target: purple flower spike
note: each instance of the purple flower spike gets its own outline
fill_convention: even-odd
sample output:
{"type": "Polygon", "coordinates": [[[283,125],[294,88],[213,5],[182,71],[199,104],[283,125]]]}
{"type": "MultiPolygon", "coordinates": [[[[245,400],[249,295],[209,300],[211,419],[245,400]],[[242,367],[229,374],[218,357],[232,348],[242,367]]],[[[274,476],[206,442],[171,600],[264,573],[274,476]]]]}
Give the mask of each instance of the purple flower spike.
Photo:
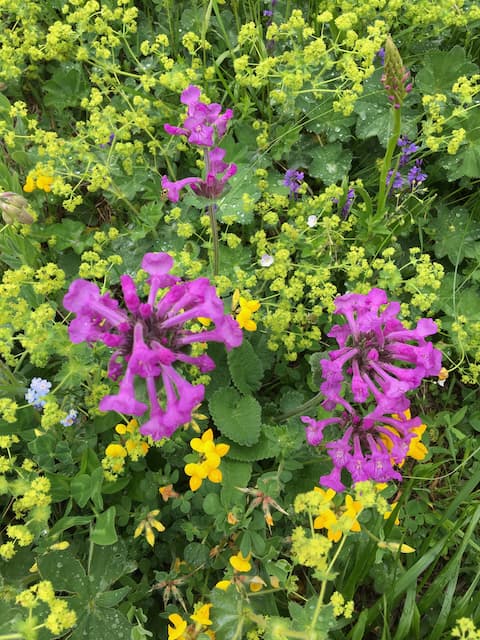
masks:
{"type": "Polygon", "coordinates": [[[288,188],[289,188],[291,197],[295,197],[304,179],[304,173],[300,171],[293,169],[288,169],[285,173],[284,179],[282,184],[288,188]]]}
{"type": "Polygon", "coordinates": [[[122,305],[108,293],[101,295],[97,285],[83,280],[74,280],[64,298],[64,307],[77,315],[68,326],[72,342],[101,342],[114,349],[108,368],[108,376],[113,380],[120,379],[119,393],[105,396],[98,407],[103,411],[113,410],[123,414],[141,416],[150,408],[150,418],[141,426],[141,432],[157,439],[170,436],[180,426],[190,421],[193,409],[204,399],[204,385],[191,385],[175,368],[175,363],[197,365],[202,372],[211,371],[216,365],[207,354],[193,356],[188,353],[190,344],[210,341],[223,342],[228,350],[242,344],[242,332],[235,320],[224,312],[223,303],[218,297],[214,288],[205,277],[188,282],[168,274],[174,263],[167,253],[147,253],[142,260],[142,267],[149,275],[147,282],[151,287],[147,303],[140,301],[133,278],[125,274],[121,278],[123,301],[122,305]],[[190,323],[200,317],[209,318],[214,324],[213,329],[197,332],[191,331],[190,323]],[[136,378],[144,381],[149,404],[137,399],[136,378]],[[157,301],[157,294],[160,289],[166,290],[157,301]]]}
{"type": "Polygon", "coordinates": [[[398,303],[393,302],[387,303],[386,293],[379,289],[372,289],[367,295],[351,293],[341,296],[335,301],[336,313],[344,315],[347,323],[334,326],[328,335],[336,340],[340,348],[329,353],[329,358],[321,361],[323,380],[321,389],[326,399],[322,405],[330,411],[338,404],[342,405],[348,412],[352,413],[351,403],[344,398],[345,389],[350,389],[354,401],[362,403],[373,398],[379,406],[393,413],[400,411],[399,404],[405,393],[418,387],[425,376],[438,376],[441,366],[441,352],[424,339],[438,330],[431,319],[421,319],[415,329],[406,329],[397,317],[400,308],[398,303]]]}

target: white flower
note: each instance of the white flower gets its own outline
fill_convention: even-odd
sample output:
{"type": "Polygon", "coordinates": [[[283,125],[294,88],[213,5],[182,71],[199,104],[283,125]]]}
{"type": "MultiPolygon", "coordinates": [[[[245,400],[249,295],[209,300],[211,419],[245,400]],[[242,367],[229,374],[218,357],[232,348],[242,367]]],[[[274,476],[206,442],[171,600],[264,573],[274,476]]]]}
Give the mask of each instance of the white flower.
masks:
{"type": "Polygon", "coordinates": [[[310,215],[307,220],[307,223],[308,227],[313,228],[316,224],[318,220],[318,217],[315,215],[310,215]]]}
{"type": "Polygon", "coordinates": [[[263,254],[260,259],[260,263],[262,267],[267,267],[271,266],[274,262],[274,257],[268,254],[263,254]]]}

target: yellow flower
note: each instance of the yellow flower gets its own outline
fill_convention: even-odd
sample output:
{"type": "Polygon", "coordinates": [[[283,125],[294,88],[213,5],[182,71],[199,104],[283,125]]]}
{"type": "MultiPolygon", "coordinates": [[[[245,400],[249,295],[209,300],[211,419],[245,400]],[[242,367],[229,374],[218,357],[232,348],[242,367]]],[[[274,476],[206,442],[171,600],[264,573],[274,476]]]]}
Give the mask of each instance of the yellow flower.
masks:
{"type": "Polygon", "coordinates": [[[199,463],[188,463],[185,467],[185,472],[190,478],[189,484],[192,491],[196,491],[201,486],[204,479],[208,478],[211,482],[218,483],[222,481],[222,474],[219,468],[222,457],[228,453],[230,447],[226,444],[215,444],[213,438],[213,433],[212,429],[208,429],[200,438],[194,438],[190,441],[190,445],[193,450],[201,454],[199,463]]]}
{"type": "Polygon", "coordinates": [[[145,537],[149,545],[153,547],[155,542],[155,535],[153,531],[152,527],[156,529],[159,533],[165,531],[165,526],[155,518],[161,512],[157,509],[149,512],[146,518],[140,522],[136,529],[134,533],[134,538],[136,538],[144,532],[145,537]]]}
{"type": "Polygon", "coordinates": [[[210,613],[211,604],[205,604],[195,611],[190,617],[193,621],[201,625],[208,626],[212,624],[212,622],[209,617],[210,613]]]}
{"type": "Polygon", "coordinates": [[[240,310],[237,315],[236,319],[240,327],[248,331],[252,332],[256,330],[257,326],[256,322],[252,318],[252,314],[257,311],[260,307],[260,303],[258,301],[254,300],[249,301],[242,297],[239,298],[240,310]]]}
{"type": "Polygon", "coordinates": [[[33,179],[31,175],[28,175],[24,186],[23,189],[25,192],[30,193],[34,191],[35,187],[35,180],[33,179]]]}
{"type": "Polygon", "coordinates": [[[178,613],[174,613],[169,616],[169,620],[173,626],[168,625],[168,640],[177,640],[185,638],[184,633],[187,627],[187,623],[178,613]]]}
{"type": "Polygon", "coordinates": [[[252,566],[250,562],[251,554],[249,553],[247,557],[244,557],[240,551],[234,556],[230,557],[229,561],[231,565],[236,571],[241,572],[247,572],[251,570],[252,566]]]}
{"type": "MultiPolygon", "coordinates": [[[[422,460],[426,457],[428,450],[426,446],[421,442],[421,438],[426,429],[426,424],[422,424],[411,429],[411,433],[415,434],[409,444],[409,448],[404,460],[397,465],[402,467],[407,457],[410,457],[418,461],[422,460]]],[[[388,450],[391,451],[393,446],[392,440],[386,435],[382,433],[381,438],[388,450]]],[[[400,435],[393,427],[385,425],[384,428],[396,435],[400,435]]],[[[411,419],[411,414],[409,408],[403,413],[407,419],[411,419]]],[[[393,418],[398,418],[398,414],[393,414],[393,418]]]]}
{"type": "MultiPolygon", "coordinates": [[[[391,508],[383,514],[383,517],[386,521],[390,517],[392,513],[395,509],[397,505],[397,502],[395,502],[390,505],[391,508]]],[[[400,521],[397,514],[394,524],[399,526],[400,522],[400,521]]]]}
{"type": "Polygon", "coordinates": [[[232,583],[232,581],[230,580],[222,580],[218,582],[217,582],[215,586],[215,588],[218,588],[222,590],[226,591],[232,583]]]}
{"type": "Polygon", "coordinates": [[[53,177],[44,175],[40,175],[37,179],[36,182],[37,188],[42,190],[46,192],[50,192],[51,190],[51,186],[53,182],[53,177]]]}
{"type": "Polygon", "coordinates": [[[122,445],[114,443],[110,443],[106,448],[105,453],[108,457],[117,458],[123,458],[127,456],[127,451],[122,445]]]}
{"type": "MultiPolygon", "coordinates": [[[[345,500],[345,505],[336,510],[338,513],[331,509],[326,509],[319,514],[315,519],[313,525],[315,529],[327,528],[327,539],[336,543],[340,540],[344,532],[348,531],[359,532],[361,528],[357,518],[362,509],[361,503],[353,500],[350,495],[346,495],[345,500]]],[[[325,497],[325,501],[330,501],[336,493],[330,489],[326,491],[317,488],[325,497]]]]}

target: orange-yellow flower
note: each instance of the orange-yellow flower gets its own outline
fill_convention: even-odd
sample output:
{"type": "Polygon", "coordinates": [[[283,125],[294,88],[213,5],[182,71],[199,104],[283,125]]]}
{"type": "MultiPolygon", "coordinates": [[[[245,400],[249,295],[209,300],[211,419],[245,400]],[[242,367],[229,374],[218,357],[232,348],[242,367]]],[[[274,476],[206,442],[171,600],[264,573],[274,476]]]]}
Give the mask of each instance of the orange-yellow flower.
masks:
{"type": "Polygon", "coordinates": [[[205,626],[208,626],[212,624],[212,622],[209,617],[212,604],[205,604],[196,610],[195,613],[190,616],[191,619],[198,624],[205,626]]]}
{"type": "Polygon", "coordinates": [[[159,533],[165,531],[165,526],[155,518],[161,512],[157,509],[149,512],[144,520],[142,520],[135,530],[134,534],[134,538],[136,538],[144,532],[145,537],[149,545],[153,547],[155,542],[155,535],[152,528],[156,529],[159,533]]]}
{"type": "Polygon", "coordinates": [[[212,429],[208,429],[200,438],[193,438],[190,443],[191,448],[200,454],[200,458],[199,462],[193,463],[188,463],[185,467],[185,472],[190,478],[189,484],[192,491],[196,491],[202,484],[203,480],[208,478],[211,482],[218,483],[222,481],[222,473],[219,467],[222,457],[228,453],[230,447],[226,444],[215,444],[213,438],[213,433],[212,429]]]}
{"type": "Polygon", "coordinates": [[[241,572],[247,572],[251,570],[252,566],[250,562],[251,554],[249,553],[245,558],[240,551],[235,555],[230,557],[229,561],[231,565],[236,571],[241,572]]]}
{"type": "Polygon", "coordinates": [[[185,631],[187,627],[187,623],[178,613],[174,613],[169,616],[169,620],[173,626],[168,625],[168,640],[183,640],[185,631]]]}

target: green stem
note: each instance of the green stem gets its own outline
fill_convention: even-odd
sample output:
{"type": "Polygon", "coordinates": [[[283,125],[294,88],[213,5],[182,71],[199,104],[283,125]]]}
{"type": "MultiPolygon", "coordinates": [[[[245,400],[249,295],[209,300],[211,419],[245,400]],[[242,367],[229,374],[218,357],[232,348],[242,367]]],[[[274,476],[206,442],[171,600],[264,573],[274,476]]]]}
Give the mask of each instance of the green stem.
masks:
{"type": "Polygon", "coordinates": [[[212,238],[213,260],[213,275],[217,276],[219,272],[219,248],[218,227],[216,217],[216,207],[215,203],[211,203],[208,207],[208,211],[210,222],[210,226],[212,238]]]}
{"type": "Polygon", "coordinates": [[[393,132],[388,143],[381,170],[378,196],[376,217],[378,220],[382,218],[384,213],[386,201],[388,194],[387,185],[386,183],[388,171],[390,170],[393,157],[401,131],[401,109],[393,108],[393,132]]]}
{"type": "Polygon", "coordinates": [[[324,398],[324,394],[320,392],[312,398],[301,405],[278,416],[277,421],[281,422],[291,417],[305,412],[314,407],[324,398]]]}
{"type": "MultiPolygon", "coordinates": [[[[327,585],[328,580],[323,580],[322,583],[321,588],[316,606],[311,622],[309,629],[312,633],[314,631],[316,623],[320,614],[327,585]]],[[[327,575],[330,573],[345,543],[347,537],[344,535],[339,545],[327,571],[327,575]]]]}

